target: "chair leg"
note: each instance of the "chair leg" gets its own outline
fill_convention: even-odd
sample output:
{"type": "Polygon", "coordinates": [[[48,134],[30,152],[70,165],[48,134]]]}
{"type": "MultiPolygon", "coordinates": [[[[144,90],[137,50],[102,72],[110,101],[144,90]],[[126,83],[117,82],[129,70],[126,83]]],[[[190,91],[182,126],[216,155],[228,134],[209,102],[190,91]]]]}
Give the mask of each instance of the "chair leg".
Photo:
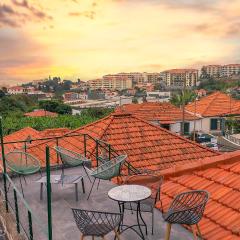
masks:
{"type": "Polygon", "coordinates": [[[25,198],[23,188],[21,179],[21,175],[19,175],[19,179],[22,193],[23,197],[24,198],[25,198]]]}
{"type": "Polygon", "coordinates": [[[152,236],[154,233],[154,209],[153,207],[152,214],[152,236]]]}
{"type": "Polygon", "coordinates": [[[94,236],[92,236],[92,240],[94,240],[94,236]]]}
{"type": "Polygon", "coordinates": [[[93,189],[94,184],[96,180],[96,179],[95,177],[91,187],[87,200],[88,200],[90,196],[93,189]]]}
{"type": "Polygon", "coordinates": [[[103,236],[102,235],[102,239],[105,240],[105,237],[103,236]]]}
{"type": "Polygon", "coordinates": [[[99,189],[100,181],[100,179],[99,179],[97,187],[97,191],[99,189]]]}
{"type": "Polygon", "coordinates": [[[84,235],[81,235],[80,240],[83,240],[84,239],[84,235]]]}
{"type": "Polygon", "coordinates": [[[120,236],[117,230],[118,229],[114,229],[115,235],[118,240],[120,240],[120,236]]]}
{"type": "Polygon", "coordinates": [[[194,240],[197,240],[197,235],[195,229],[193,225],[191,225],[192,232],[194,237],[194,240]]]}
{"type": "Polygon", "coordinates": [[[170,239],[171,227],[172,224],[168,223],[167,224],[167,229],[165,237],[165,240],[169,240],[170,239]]]}
{"type": "Polygon", "coordinates": [[[83,168],[90,182],[92,182],[90,177],[83,163],[83,168]]]}
{"type": "Polygon", "coordinates": [[[200,238],[202,239],[202,235],[198,224],[196,224],[197,230],[200,238]]]}

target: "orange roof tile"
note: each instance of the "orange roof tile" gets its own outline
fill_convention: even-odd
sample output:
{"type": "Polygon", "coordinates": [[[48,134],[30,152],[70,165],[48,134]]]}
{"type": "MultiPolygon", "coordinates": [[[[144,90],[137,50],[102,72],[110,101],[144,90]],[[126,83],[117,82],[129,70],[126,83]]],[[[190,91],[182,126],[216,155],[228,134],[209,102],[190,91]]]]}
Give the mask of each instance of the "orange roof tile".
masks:
{"type": "MultiPolygon", "coordinates": [[[[240,220],[239,222],[240,214],[240,204],[239,200],[240,196],[240,162],[239,164],[240,151],[228,153],[209,158],[202,159],[201,161],[179,167],[175,167],[161,171],[161,174],[165,176],[165,182],[163,185],[161,191],[164,211],[167,210],[174,196],[181,192],[186,191],[200,189],[207,190],[210,194],[210,200],[207,205],[204,214],[204,216],[200,223],[200,228],[204,238],[209,240],[222,239],[240,239],[240,220]]],[[[157,203],[156,207],[160,208],[161,204],[157,203]]]]}
{"type": "Polygon", "coordinates": [[[45,116],[50,117],[48,116],[53,117],[57,117],[58,115],[57,113],[46,111],[42,109],[38,110],[36,110],[32,112],[25,113],[24,116],[31,117],[47,117],[45,116]]]}
{"type": "MultiPolygon", "coordinates": [[[[36,130],[30,127],[27,127],[20,130],[10,134],[4,137],[4,142],[10,142],[23,141],[27,139],[29,137],[34,138],[39,136],[39,131],[36,130]]],[[[24,143],[15,143],[13,144],[8,144],[4,147],[6,148],[5,151],[11,151],[13,149],[18,148],[22,148],[24,147],[24,143]]]]}
{"type": "MultiPolygon", "coordinates": [[[[128,154],[128,160],[135,168],[146,168],[156,170],[168,168],[174,165],[194,162],[208,156],[215,156],[220,154],[193,142],[157,126],[151,124],[133,115],[123,112],[119,113],[114,113],[100,120],[70,132],[63,138],[59,140],[59,145],[78,152],[83,153],[83,136],[76,136],[66,137],[75,134],[88,134],[92,137],[108,142],[118,154],[128,154]]],[[[45,160],[45,146],[48,145],[52,147],[56,145],[56,141],[46,141],[41,143],[29,145],[28,147],[28,151],[40,159],[44,164],[45,160]]],[[[93,165],[96,165],[95,156],[95,143],[92,139],[87,139],[88,155],[93,161],[93,165]]],[[[56,164],[57,160],[56,155],[52,152],[51,159],[52,164],[56,164]]]]}
{"type": "MultiPolygon", "coordinates": [[[[145,120],[150,121],[160,121],[160,123],[165,124],[169,124],[174,123],[178,121],[182,121],[182,116],[183,114],[181,109],[176,107],[172,104],[167,102],[160,103],[156,103],[148,102],[147,103],[137,104],[128,104],[124,105],[119,109],[132,113],[136,116],[145,120]]],[[[185,112],[185,120],[188,121],[194,120],[194,115],[191,114],[187,112],[185,112]]],[[[198,119],[198,117],[195,118],[198,119]]]]}
{"type": "MultiPolygon", "coordinates": [[[[215,92],[211,94],[202,98],[198,101],[196,103],[196,113],[203,117],[209,117],[233,114],[239,115],[240,113],[240,101],[232,98],[226,94],[221,92],[215,92]]],[[[195,104],[194,102],[187,105],[186,108],[187,111],[193,113],[195,112],[195,104]]]]}

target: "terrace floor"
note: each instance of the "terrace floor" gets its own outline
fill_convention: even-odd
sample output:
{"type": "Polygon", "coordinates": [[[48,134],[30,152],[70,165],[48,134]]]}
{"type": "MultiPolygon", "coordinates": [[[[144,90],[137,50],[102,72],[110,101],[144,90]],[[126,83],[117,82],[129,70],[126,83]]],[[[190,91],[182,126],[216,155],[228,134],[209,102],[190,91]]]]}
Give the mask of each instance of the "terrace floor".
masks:
{"type": "MultiPolygon", "coordinates": [[[[115,185],[111,182],[105,181],[101,181],[98,191],[95,188],[89,200],[87,198],[91,184],[86,176],[85,179],[85,183],[86,193],[83,195],[81,185],[79,182],[79,201],[76,203],[74,185],[52,185],[52,211],[53,233],[53,240],[71,240],[80,238],[80,233],[73,218],[71,207],[91,210],[95,210],[113,212],[117,212],[119,211],[117,202],[109,199],[107,193],[115,185]]],[[[36,177],[40,175],[34,175],[27,178],[27,185],[23,183],[25,199],[29,204],[36,216],[43,224],[47,229],[47,203],[46,190],[44,187],[43,201],[40,200],[40,184],[35,182],[36,177]]],[[[166,227],[166,223],[163,221],[161,212],[155,209],[155,232],[153,236],[151,233],[151,214],[147,213],[143,213],[143,217],[148,225],[148,236],[146,236],[146,240],[159,240],[164,239],[166,227]]],[[[193,239],[193,235],[181,226],[175,224],[172,228],[171,235],[172,240],[183,240],[193,239]]],[[[48,238],[43,235],[39,227],[36,223],[35,218],[33,218],[33,235],[35,240],[44,240],[48,238]]],[[[136,215],[131,213],[130,211],[126,211],[124,218],[125,223],[132,225],[136,223],[136,215]]],[[[132,230],[126,230],[121,236],[121,240],[140,239],[132,230]]],[[[20,218],[23,223],[25,229],[28,229],[27,220],[27,212],[19,202],[20,206],[19,210],[20,214],[20,218]]],[[[80,168],[73,168],[65,170],[65,175],[79,174],[83,170],[80,168]]],[[[13,206],[13,192],[10,187],[9,194],[10,201],[13,206]]],[[[112,233],[111,233],[105,237],[109,240],[114,238],[112,233]]],[[[53,174],[57,174],[61,171],[55,170],[50,172],[53,174]]],[[[14,178],[14,182],[19,186],[18,178],[14,178]]]]}

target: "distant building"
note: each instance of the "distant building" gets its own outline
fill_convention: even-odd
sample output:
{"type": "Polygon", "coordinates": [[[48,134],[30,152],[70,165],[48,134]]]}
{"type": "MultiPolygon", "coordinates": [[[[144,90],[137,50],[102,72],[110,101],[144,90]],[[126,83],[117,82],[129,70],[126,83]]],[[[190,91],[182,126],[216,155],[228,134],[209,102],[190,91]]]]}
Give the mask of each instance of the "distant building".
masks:
{"type": "Polygon", "coordinates": [[[200,90],[195,90],[195,94],[199,97],[202,97],[207,95],[207,91],[204,89],[198,89],[200,90]]]}
{"type": "Polygon", "coordinates": [[[167,91],[153,91],[149,92],[146,92],[147,94],[146,100],[149,102],[167,102],[169,101],[171,96],[171,92],[167,91]]]}
{"type": "Polygon", "coordinates": [[[201,70],[201,73],[204,75],[214,76],[216,77],[221,75],[222,71],[222,66],[220,65],[205,65],[207,66],[203,66],[201,70]]]}
{"type": "Polygon", "coordinates": [[[196,84],[198,80],[198,70],[196,69],[172,69],[160,73],[162,79],[166,84],[167,86],[178,87],[183,87],[184,85],[187,87],[191,87],[196,86],[196,84]]]}
{"type": "Polygon", "coordinates": [[[95,89],[105,89],[116,90],[120,90],[132,88],[132,80],[127,77],[122,77],[111,75],[105,75],[103,78],[99,79],[89,80],[88,83],[90,87],[90,89],[94,90],[95,89]]]}
{"type": "Polygon", "coordinates": [[[230,64],[222,66],[222,73],[221,75],[223,76],[227,76],[228,77],[232,75],[240,74],[240,64],[230,64]]]}
{"type": "Polygon", "coordinates": [[[136,84],[138,85],[134,86],[144,90],[149,91],[153,91],[154,89],[154,84],[150,83],[146,82],[148,83],[145,82],[141,84],[136,84]]]}
{"type": "Polygon", "coordinates": [[[7,93],[11,95],[21,94],[26,93],[26,89],[24,87],[18,86],[12,86],[14,87],[10,87],[7,89],[7,93]]]}
{"type": "Polygon", "coordinates": [[[68,92],[64,93],[63,97],[65,101],[72,101],[82,99],[82,100],[86,100],[88,99],[88,95],[84,93],[71,92],[68,92]]]}
{"type": "Polygon", "coordinates": [[[231,77],[229,76],[240,74],[240,64],[229,64],[225,65],[207,65],[202,67],[201,71],[202,75],[206,75],[206,74],[212,77],[231,77]]]}

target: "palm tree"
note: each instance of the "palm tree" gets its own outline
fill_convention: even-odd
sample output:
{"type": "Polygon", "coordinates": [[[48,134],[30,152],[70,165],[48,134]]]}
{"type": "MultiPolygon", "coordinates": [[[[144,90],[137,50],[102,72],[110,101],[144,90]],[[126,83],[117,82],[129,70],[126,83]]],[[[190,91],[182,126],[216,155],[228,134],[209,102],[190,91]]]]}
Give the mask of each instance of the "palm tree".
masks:
{"type": "Polygon", "coordinates": [[[181,105],[186,104],[195,100],[196,99],[196,95],[193,91],[189,90],[184,90],[186,91],[182,91],[178,94],[175,94],[171,97],[170,102],[174,105],[178,107],[183,106],[181,105]]]}

